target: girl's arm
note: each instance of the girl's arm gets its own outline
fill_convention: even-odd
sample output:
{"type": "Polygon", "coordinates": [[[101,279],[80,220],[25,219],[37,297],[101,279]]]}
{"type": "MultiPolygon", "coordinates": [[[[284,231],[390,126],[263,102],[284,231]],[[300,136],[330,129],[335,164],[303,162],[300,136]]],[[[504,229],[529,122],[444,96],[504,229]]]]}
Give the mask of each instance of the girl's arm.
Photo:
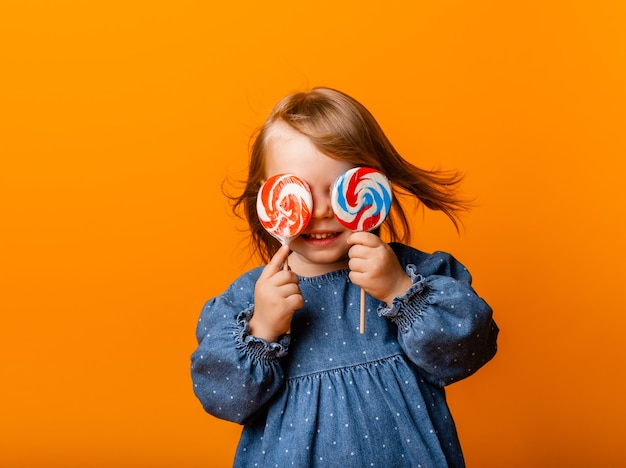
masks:
{"type": "Polygon", "coordinates": [[[250,335],[249,321],[253,313],[253,293],[258,271],[254,270],[239,279],[222,295],[207,302],[203,309],[197,328],[196,334],[199,345],[191,357],[192,364],[191,369],[194,391],[206,411],[217,417],[242,424],[264,406],[280,387],[284,378],[280,358],[286,354],[289,341],[288,335],[282,335],[273,343],[250,335]]]}
{"type": "Polygon", "coordinates": [[[400,260],[413,283],[405,294],[394,298],[390,307],[381,304],[378,311],[379,315],[386,317],[397,325],[399,342],[410,360],[433,377],[438,384],[447,385],[471,375],[496,354],[498,328],[492,318],[492,311],[488,304],[475,293],[471,286],[471,276],[467,269],[447,253],[439,252],[429,255],[397,245],[400,260]]]}

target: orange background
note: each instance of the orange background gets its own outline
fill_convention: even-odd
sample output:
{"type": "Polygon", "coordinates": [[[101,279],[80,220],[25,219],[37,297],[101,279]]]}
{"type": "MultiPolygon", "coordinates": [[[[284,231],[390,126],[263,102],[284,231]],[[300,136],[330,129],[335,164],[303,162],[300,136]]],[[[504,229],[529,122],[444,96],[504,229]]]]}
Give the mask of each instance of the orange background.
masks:
{"type": "Polygon", "coordinates": [[[625,465],[625,296],[626,42],[626,8],[622,1],[366,1],[270,2],[152,1],[4,0],[0,6],[0,230],[1,241],[0,410],[0,465],[13,467],[58,466],[170,467],[230,466],[240,427],[206,415],[192,393],[188,359],[195,346],[194,327],[205,299],[221,292],[249,264],[242,224],[232,218],[219,186],[224,178],[245,175],[248,138],[280,96],[316,84],[336,87],[356,97],[372,111],[401,153],[422,167],[458,168],[466,174],[465,193],[478,199],[461,235],[436,213],[414,215],[414,244],[423,250],[449,250],[471,269],[478,292],[491,303],[502,331],[498,357],[472,378],[449,387],[449,398],[470,467],[607,466],[625,465]]]}

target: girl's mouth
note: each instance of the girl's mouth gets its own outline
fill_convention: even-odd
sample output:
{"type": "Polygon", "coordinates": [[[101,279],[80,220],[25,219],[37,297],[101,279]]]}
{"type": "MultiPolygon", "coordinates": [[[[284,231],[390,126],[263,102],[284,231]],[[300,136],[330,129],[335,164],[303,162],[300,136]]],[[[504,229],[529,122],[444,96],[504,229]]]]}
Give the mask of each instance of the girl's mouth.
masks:
{"type": "Polygon", "coordinates": [[[315,233],[301,234],[301,238],[302,236],[305,240],[312,241],[317,241],[331,239],[338,237],[341,234],[338,232],[325,232],[321,233],[315,233]]]}

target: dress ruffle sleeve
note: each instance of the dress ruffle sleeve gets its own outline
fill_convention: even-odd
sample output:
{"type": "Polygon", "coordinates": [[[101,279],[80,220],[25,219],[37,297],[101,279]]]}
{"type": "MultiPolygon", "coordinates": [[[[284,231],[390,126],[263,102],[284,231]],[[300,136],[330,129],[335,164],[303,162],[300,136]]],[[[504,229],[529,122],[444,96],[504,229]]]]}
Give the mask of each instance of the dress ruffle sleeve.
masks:
{"type": "Polygon", "coordinates": [[[196,336],[199,344],[191,357],[191,371],[194,391],[205,410],[216,417],[243,424],[266,404],[281,386],[284,380],[284,374],[280,359],[287,354],[290,339],[289,335],[282,335],[276,342],[270,343],[265,340],[250,335],[249,321],[254,311],[253,298],[254,284],[258,275],[258,270],[253,270],[233,283],[225,293],[208,301],[203,308],[197,327],[196,336]]]}
{"type": "Polygon", "coordinates": [[[498,328],[492,318],[492,311],[489,305],[475,293],[471,286],[472,279],[468,270],[449,254],[440,251],[429,255],[398,245],[394,248],[401,263],[412,280],[412,284],[405,294],[394,298],[390,308],[383,304],[378,308],[378,314],[398,325],[398,342],[410,360],[429,375],[433,382],[443,386],[467,377],[475,372],[496,354],[498,328]]]}

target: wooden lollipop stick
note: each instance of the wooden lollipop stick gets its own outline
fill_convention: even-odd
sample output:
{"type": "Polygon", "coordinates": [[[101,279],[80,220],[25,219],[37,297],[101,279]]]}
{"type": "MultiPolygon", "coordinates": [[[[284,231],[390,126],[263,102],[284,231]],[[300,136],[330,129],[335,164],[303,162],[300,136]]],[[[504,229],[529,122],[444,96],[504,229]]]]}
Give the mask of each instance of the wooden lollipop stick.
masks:
{"type": "Polygon", "coordinates": [[[363,334],[365,333],[365,291],[362,287],[360,293],[360,333],[363,334]]]}
{"type": "MultiPolygon", "coordinates": [[[[288,261],[288,257],[287,257],[284,262],[282,266],[283,271],[284,270],[288,270],[289,268],[288,261]]],[[[290,326],[286,334],[291,334],[291,328],[290,326]]]]}

